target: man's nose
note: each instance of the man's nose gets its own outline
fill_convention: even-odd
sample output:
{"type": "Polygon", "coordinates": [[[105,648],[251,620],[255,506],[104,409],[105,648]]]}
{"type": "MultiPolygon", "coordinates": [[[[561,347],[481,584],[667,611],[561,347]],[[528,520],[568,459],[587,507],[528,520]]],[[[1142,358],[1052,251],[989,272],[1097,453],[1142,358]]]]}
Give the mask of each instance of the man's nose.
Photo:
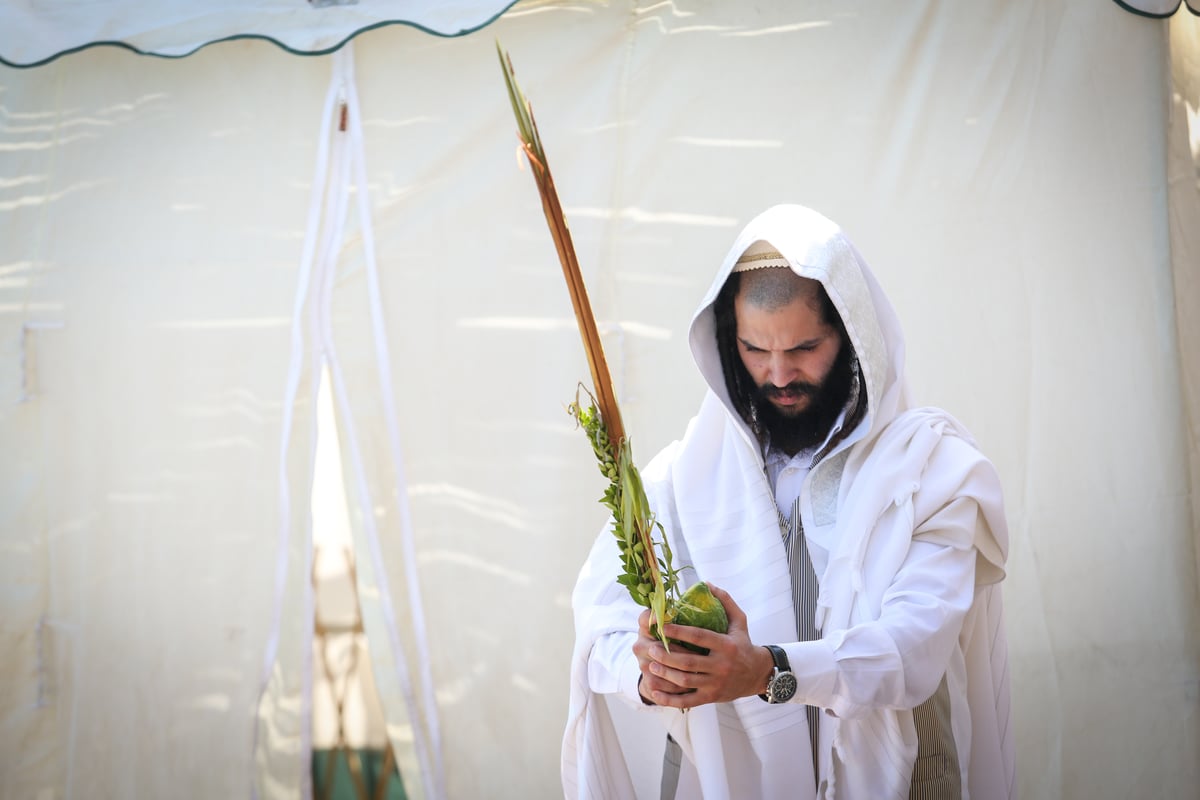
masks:
{"type": "Polygon", "coordinates": [[[786,386],[794,380],[794,371],[785,353],[771,354],[771,356],[768,367],[768,380],[775,386],[781,388],[786,386]]]}

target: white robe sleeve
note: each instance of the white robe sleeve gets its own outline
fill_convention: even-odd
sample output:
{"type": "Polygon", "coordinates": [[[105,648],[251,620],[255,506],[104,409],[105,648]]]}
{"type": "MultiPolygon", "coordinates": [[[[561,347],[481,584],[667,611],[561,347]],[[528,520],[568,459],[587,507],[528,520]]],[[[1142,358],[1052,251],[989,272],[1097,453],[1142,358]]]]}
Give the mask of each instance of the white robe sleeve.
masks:
{"type": "Polygon", "coordinates": [[[593,646],[588,663],[588,681],[591,691],[598,694],[616,694],[636,708],[644,706],[638,690],[638,679],[641,673],[632,649],[638,634],[629,632],[614,632],[600,637],[593,646]]]}
{"type": "Polygon", "coordinates": [[[879,618],[864,621],[815,641],[783,644],[800,687],[791,702],[826,708],[838,716],[853,718],[874,709],[910,709],[925,701],[935,691],[955,649],[964,619],[974,599],[977,554],[973,544],[979,516],[976,500],[958,496],[913,532],[910,545],[894,578],[883,590],[879,618]]]}

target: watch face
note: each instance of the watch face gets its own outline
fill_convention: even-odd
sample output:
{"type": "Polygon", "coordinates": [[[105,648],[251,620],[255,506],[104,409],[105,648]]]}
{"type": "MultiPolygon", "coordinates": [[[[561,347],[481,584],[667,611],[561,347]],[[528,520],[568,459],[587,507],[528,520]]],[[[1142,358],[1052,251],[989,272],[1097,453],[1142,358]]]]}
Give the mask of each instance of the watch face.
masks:
{"type": "Polygon", "coordinates": [[[774,703],[781,703],[786,702],[792,698],[797,690],[797,681],[795,675],[790,672],[780,672],[772,679],[768,693],[774,703]]]}

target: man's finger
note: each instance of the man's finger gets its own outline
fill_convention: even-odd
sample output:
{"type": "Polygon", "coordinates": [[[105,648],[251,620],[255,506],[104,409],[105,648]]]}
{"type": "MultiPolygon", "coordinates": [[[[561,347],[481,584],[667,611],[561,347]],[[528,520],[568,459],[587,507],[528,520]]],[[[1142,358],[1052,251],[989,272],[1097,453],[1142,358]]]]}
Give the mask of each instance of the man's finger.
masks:
{"type": "Polygon", "coordinates": [[[673,686],[689,691],[693,691],[703,683],[704,677],[698,673],[670,668],[660,663],[653,663],[649,668],[652,674],[656,677],[666,681],[673,686]]]}
{"type": "MultiPolygon", "coordinates": [[[[672,624],[668,624],[664,629],[669,639],[676,640],[709,650],[720,644],[724,636],[700,627],[672,624]]],[[[672,645],[671,653],[679,652],[685,654],[693,652],[680,645],[672,645]]]]}
{"type": "MultiPolygon", "coordinates": [[[[641,685],[644,691],[656,691],[668,694],[681,694],[695,692],[694,688],[678,683],[673,682],[669,677],[658,674],[653,664],[649,675],[644,675],[641,685]]],[[[673,675],[680,676],[687,675],[674,670],[667,670],[673,675]]]]}
{"type": "Polygon", "coordinates": [[[669,650],[657,642],[645,651],[650,660],[664,665],[671,668],[689,672],[705,672],[705,657],[691,650],[676,642],[672,644],[669,650]]]}

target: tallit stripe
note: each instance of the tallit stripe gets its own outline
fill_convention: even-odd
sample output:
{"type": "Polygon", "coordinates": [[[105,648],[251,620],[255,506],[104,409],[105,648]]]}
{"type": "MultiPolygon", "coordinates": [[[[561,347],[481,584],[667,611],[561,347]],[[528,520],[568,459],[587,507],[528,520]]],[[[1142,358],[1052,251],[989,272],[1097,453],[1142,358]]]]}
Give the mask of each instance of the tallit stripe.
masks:
{"type": "Polygon", "coordinates": [[[914,765],[909,794],[910,800],[960,800],[962,795],[961,778],[956,747],[952,734],[950,700],[947,682],[944,676],[935,694],[913,710],[913,718],[918,738],[918,754],[914,765]]]}
{"type": "MultiPolygon", "coordinates": [[[[793,606],[797,619],[797,628],[800,641],[811,641],[820,638],[820,632],[814,623],[819,586],[808,550],[801,520],[799,495],[793,502],[789,521],[781,522],[790,573],[792,577],[793,606]]],[[[805,708],[809,732],[814,775],[818,787],[820,784],[818,748],[820,717],[820,709],[810,705],[805,708]]]]}
{"type": "Polygon", "coordinates": [[[663,769],[660,786],[660,800],[674,800],[677,792],[683,757],[681,747],[671,735],[667,733],[663,761],[663,769]]]}

